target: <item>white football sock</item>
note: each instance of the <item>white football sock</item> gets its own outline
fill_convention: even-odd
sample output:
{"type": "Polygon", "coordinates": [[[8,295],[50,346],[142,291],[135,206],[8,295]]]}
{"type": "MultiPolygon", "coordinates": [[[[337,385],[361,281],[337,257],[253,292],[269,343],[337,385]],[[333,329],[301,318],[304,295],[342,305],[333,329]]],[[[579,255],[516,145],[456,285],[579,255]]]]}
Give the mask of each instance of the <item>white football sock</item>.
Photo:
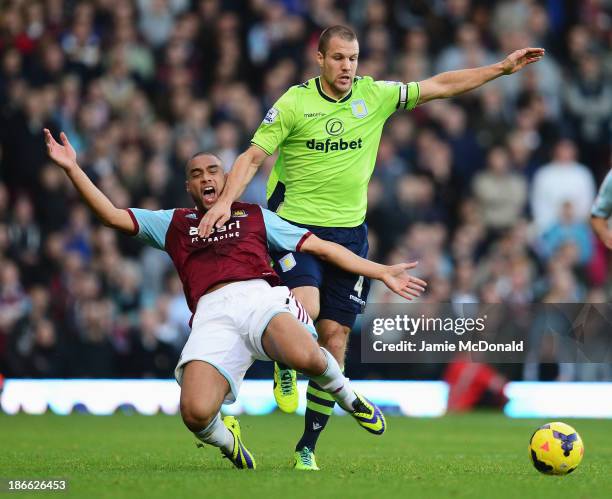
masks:
{"type": "Polygon", "coordinates": [[[223,423],[218,413],[208,426],[199,432],[194,432],[194,434],[200,441],[222,449],[227,453],[233,452],[234,442],[234,438],[232,434],[223,423]]]}
{"type": "Polygon", "coordinates": [[[338,404],[345,410],[349,412],[353,412],[353,403],[356,398],[355,394],[350,384],[349,379],[345,377],[339,365],[334,357],[325,349],[321,347],[321,350],[327,358],[327,367],[323,374],[310,378],[333,397],[338,404]]]}

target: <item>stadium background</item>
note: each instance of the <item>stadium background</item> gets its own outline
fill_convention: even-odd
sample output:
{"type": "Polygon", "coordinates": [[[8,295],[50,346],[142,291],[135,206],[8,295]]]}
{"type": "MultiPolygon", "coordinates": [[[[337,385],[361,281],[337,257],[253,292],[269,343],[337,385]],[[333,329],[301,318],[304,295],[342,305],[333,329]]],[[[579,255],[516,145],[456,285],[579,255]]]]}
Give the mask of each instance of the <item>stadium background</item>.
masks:
{"type": "MultiPolygon", "coordinates": [[[[116,205],[156,209],[188,205],[182,166],[198,149],[215,151],[228,169],[272,104],[289,87],[319,73],[313,57],[322,27],[347,22],[358,31],[361,53],[358,73],[385,80],[418,81],[439,72],[490,63],[523,46],[543,46],[548,52],[541,62],[459,98],[429,103],[412,112],[394,115],[385,128],[369,193],[370,258],[388,263],[419,259],[419,275],[431,283],[425,300],[449,302],[606,302],[610,299],[608,251],[595,239],[587,220],[598,185],[610,167],[612,99],[612,21],[609,1],[483,1],[383,2],[317,0],[253,1],[178,0],[14,1],[2,2],[0,28],[0,374],[8,378],[169,378],[187,335],[189,318],[180,283],[166,255],[101,226],[87,211],[58,168],[47,162],[41,128],[66,131],[77,150],[80,164],[116,205]]],[[[347,366],[349,376],[359,379],[440,379],[445,366],[360,364],[359,343],[354,336],[347,366]]],[[[527,372],[520,365],[496,366],[510,380],[610,381],[612,366],[603,364],[596,369],[564,369],[548,357],[545,368],[527,372]]],[[[265,182],[274,158],[270,158],[246,191],[243,200],[265,205],[265,182]]],[[[252,368],[251,377],[270,377],[270,364],[252,368]]],[[[370,301],[389,300],[382,287],[373,286],[370,301]]]]}

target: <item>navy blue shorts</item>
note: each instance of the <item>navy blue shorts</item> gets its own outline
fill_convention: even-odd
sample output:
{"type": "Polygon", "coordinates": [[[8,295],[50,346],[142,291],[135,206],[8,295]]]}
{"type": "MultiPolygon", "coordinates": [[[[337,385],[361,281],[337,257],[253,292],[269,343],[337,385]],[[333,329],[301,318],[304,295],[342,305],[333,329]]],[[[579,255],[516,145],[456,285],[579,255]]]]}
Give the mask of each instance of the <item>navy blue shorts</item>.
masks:
{"type": "MultiPolygon", "coordinates": [[[[365,277],[346,272],[333,265],[322,261],[312,255],[298,252],[271,252],[274,263],[274,268],[280,277],[283,284],[291,289],[302,286],[313,286],[318,288],[320,292],[320,313],[318,319],[330,319],[350,328],[354,325],[357,315],[361,313],[366,303],[371,281],[365,277]]],[[[367,227],[365,223],[357,227],[351,228],[335,228],[311,226],[290,222],[295,225],[306,228],[321,239],[332,241],[341,245],[363,258],[367,258],[368,250],[367,227]]]]}

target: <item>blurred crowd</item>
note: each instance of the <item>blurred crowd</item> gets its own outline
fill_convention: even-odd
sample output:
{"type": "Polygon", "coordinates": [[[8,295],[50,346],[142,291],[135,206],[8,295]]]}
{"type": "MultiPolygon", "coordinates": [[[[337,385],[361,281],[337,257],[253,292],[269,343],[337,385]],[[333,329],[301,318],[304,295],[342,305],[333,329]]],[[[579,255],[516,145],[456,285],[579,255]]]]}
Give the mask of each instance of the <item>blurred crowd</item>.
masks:
{"type": "MultiPolygon", "coordinates": [[[[528,303],[533,302],[609,302],[609,253],[593,236],[587,220],[597,187],[611,166],[612,118],[612,7],[610,0],[564,2],[448,0],[421,1],[311,0],[4,0],[0,8],[0,373],[13,377],[169,377],[188,333],[189,316],[179,281],[167,256],[100,225],[82,204],[61,170],[47,161],[41,129],[65,130],[76,149],[81,167],[117,206],[156,209],[190,205],[184,189],[184,164],[195,151],[213,150],[229,169],[272,104],[290,86],[319,74],[314,56],[319,35],[323,28],[337,23],[352,25],[360,36],[359,74],[385,80],[419,81],[439,72],[493,63],[519,47],[540,46],[547,50],[546,58],[518,74],[498,80],[461,97],[432,103],[392,116],[385,128],[369,193],[370,257],[387,263],[419,259],[418,273],[430,283],[425,300],[448,302],[528,303]]],[[[244,200],[265,205],[265,183],[274,158],[269,159],[244,194],[244,200]]],[[[386,372],[359,362],[355,340],[347,371],[362,378],[386,372]]],[[[397,377],[412,377],[412,366],[402,365],[385,374],[397,377]]],[[[373,302],[393,299],[378,285],[369,294],[373,302]]],[[[537,368],[515,374],[537,379],[537,368]]],[[[542,352],[543,362],[554,362],[554,353],[542,352]]],[[[560,368],[549,379],[565,379],[560,368]]]]}

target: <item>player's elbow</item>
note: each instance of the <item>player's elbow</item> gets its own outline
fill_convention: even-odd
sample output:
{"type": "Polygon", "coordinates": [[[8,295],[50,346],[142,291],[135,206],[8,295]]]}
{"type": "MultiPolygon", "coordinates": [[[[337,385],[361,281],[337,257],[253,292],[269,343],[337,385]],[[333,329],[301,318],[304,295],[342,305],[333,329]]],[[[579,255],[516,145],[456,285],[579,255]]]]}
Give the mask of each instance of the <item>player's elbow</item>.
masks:
{"type": "Polygon", "coordinates": [[[120,228],[120,220],[118,216],[113,212],[113,213],[108,215],[103,221],[104,225],[111,228],[116,229],[120,228]]]}
{"type": "Polygon", "coordinates": [[[437,81],[438,75],[433,77],[426,80],[419,82],[419,97],[416,105],[420,105],[435,99],[444,98],[445,96],[443,92],[444,86],[437,81]]]}
{"type": "Polygon", "coordinates": [[[333,249],[327,246],[323,246],[315,255],[321,260],[327,262],[331,262],[333,259],[333,249]]]}
{"type": "Polygon", "coordinates": [[[443,99],[449,98],[457,94],[458,92],[454,90],[452,86],[443,84],[436,84],[433,88],[428,100],[443,99]]]}
{"type": "Polygon", "coordinates": [[[267,156],[267,154],[260,148],[254,145],[252,145],[243,153],[243,157],[248,165],[252,168],[257,169],[262,165],[267,156]]]}
{"type": "Polygon", "coordinates": [[[126,210],[119,209],[115,208],[115,209],[107,214],[103,217],[101,217],[103,225],[110,228],[132,235],[136,232],[136,228],[130,216],[128,215],[126,210]]]}
{"type": "Polygon", "coordinates": [[[299,251],[310,254],[322,260],[329,260],[330,250],[330,243],[321,239],[317,237],[312,233],[304,242],[301,247],[299,251]]]}

